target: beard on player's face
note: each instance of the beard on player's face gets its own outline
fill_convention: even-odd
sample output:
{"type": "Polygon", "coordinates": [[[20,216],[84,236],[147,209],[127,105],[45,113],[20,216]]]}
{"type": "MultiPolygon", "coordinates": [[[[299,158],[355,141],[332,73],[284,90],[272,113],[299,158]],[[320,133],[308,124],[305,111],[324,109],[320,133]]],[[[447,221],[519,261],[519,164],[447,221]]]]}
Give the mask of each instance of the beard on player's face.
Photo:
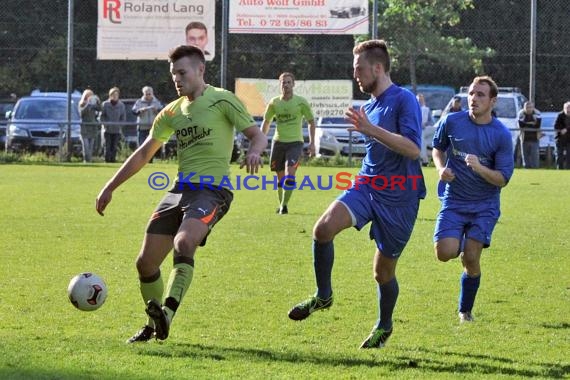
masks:
{"type": "Polygon", "coordinates": [[[374,93],[375,90],[377,86],[377,76],[372,73],[370,80],[360,82],[360,89],[365,93],[370,94],[374,93]]]}

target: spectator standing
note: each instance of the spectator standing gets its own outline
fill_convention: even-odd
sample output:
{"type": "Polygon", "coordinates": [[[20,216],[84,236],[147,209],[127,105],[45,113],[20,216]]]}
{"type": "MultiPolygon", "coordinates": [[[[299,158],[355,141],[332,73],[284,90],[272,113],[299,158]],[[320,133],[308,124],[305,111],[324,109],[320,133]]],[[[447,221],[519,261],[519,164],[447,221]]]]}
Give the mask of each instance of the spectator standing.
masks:
{"type": "Polygon", "coordinates": [[[563,107],[563,111],[558,114],[554,126],[556,134],[556,163],[558,169],[570,169],[570,101],[567,101],[563,107]]]}
{"type": "Polygon", "coordinates": [[[521,149],[522,163],[525,168],[539,168],[539,145],[541,121],[540,113],[535,108],[533,102],[528,101],[524,103],[524,108],[518,112],[518,124],[520,129],[521,149]]]}
{"type": "Polygon", "coordinates": [[[135,103],[132,108],[132,112],[137,116],[137,145],[141,146],[145,139],[148,137],[150,129],[155,118],[163,106],[159,100],[154,95],[153,88],[149,86],[146,86],[142,88],[143,95],[135,103]]]}
{"type": "Polygon", "coordinates": [[[114,87],[109,90],[109,99],[103,102],[100,120],[103,125],[105,154],[105,162],[111,163],[116,162],[116,157],[119,144],[122,133],[122,123],[126,122],[126,109],[124,103],[119,99],[120,95],[120,91],[118,87],[114,87]]]}
{"type": "Polygon", "coordinates": [[[458,112],[462,111],[461,101],[461,97],[459,96],[455,96],[451,105],[451,106],[448,111],[450,113],[454,112],[458,112]]]}
{"type": "Polygon", "coordinates": [[[83,160],[85,162],[92,162],[92,156],[94,147],[98,134],[100,134],[100,127],[97,119],[99,112],[101,109],[100,99],[90,89],[86,89],[83,93],[78,106],[81,118],[81,125],[80,129],[82,146],[83,160]]]}

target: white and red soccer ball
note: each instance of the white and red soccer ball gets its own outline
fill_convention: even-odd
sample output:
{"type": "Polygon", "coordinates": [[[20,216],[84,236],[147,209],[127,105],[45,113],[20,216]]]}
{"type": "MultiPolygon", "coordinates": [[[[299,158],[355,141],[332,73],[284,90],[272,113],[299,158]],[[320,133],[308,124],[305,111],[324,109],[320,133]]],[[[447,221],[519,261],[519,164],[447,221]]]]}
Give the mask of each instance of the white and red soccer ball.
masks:
{"type": "Polygon", "coordinates": [[[97,309],[102,306],[106,299],[107,295],[107,288],[102,278],[95,274],[89,272],[85,272],[77,275],[71,279],[68,288],[68,293],[69,299],[74,306],[79,309],[85,311],[92,311],[97,309]]]}

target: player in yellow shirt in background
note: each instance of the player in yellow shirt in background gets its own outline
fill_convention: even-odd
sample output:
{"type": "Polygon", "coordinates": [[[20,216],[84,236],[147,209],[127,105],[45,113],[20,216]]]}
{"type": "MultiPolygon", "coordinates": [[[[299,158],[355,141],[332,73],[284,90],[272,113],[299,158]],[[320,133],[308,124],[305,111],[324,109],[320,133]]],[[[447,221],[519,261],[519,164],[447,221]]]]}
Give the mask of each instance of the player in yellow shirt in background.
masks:
{"type": "Polygon", "coordinates": [[[303,134],[303,118],[307,121],[309,128],[309,154],[314,157],[315,153],[314,137],[315,133],[315,120],[310,105],[306,99],[293,93],[295,82],[294,74],[284,71],[279,77],[282,95],[272,98],[265,111],[262,127],[262,132],[267,135],[272,120],[276,119],[276,128],[272,143],[270,158],[271,170],[277,172],[279,207],[276,212],[283,215],[288,213],[288,203],[295,187],[295,176],[303,150],[304,143],[303,134]]]}

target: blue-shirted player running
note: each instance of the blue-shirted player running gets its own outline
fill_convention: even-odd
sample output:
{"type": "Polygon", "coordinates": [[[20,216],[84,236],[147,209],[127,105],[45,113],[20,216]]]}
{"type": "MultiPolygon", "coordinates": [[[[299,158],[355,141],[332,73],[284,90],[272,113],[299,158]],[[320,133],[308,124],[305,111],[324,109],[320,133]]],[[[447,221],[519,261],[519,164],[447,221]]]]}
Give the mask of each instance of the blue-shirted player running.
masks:
{"type": "Polygon", "coordinates": [[[358,177],[350,188],[333,201],[314,226],[313,235],[313,254],[317,290],[315,295],[293,307],[289,312],[289,317],[294,320],[303,320],[316,310],[328,308],[333,302],[331,279],[334,256],[333,238],[341,231],[352,226],[359,230],[371,221],[370,236],[376,243],[376,250],[373,262],[374,277],[378,285],[379,318],[372,331],[362,344],[361,348],[381,348],[393,331],[392,316],[399,291],[395,274],[396,264],[410,237],[418,212],[420,199],[425,197],[425,188],[419,159],[421,140],[421,112],[418,102],[412,93],[393,84],[390,78],[390,59],[386,43],[381,40],[369,40],[361,43],[354,48],[354,77],[363,92],[371,94],[372,98],[358,111],[348,110],[346,116],[353,126],[351,130],[365,135],[367,152],[358,177]],[[392,182],[396,179],[407,178],[403,186],[385,186],[384,181],[376,181],[380,177],[392,182]]]}
{"type": "Polygon", "coordinates": [[[506,186],[513,173],[514,167],[511,133],[500,121],[493,117],[491,113],[497,99],[498,87],[488,75],[475,78],[470,86],[468,96],[468,111],[449,114],[439,122],[433,141],[433,160],[445,189],[441,197],[442,203],[437,219],[434,236],[435,250],[438,260],[445,261],[461,256],[464,271],[461,276],[458,313],[461,322],[473,321],[472,311],[481,276],[480,259],[483,248],[489,247],[493,230],[500,214],[500,189],[506,186]]]}

